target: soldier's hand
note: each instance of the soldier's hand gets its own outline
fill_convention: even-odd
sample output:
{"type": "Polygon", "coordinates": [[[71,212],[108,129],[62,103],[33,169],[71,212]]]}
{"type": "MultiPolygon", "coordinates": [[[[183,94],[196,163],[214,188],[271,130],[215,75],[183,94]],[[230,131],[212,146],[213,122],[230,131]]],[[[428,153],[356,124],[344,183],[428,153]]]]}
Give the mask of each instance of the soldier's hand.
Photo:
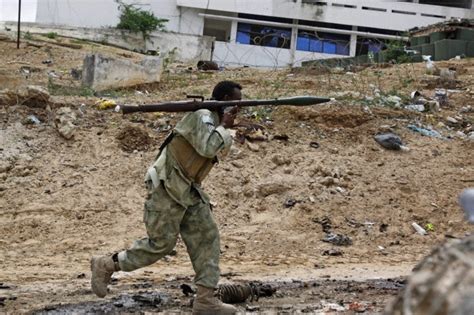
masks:
{"type": "Polygon", "coordinates": [[[234,125],[234,121],[236,117],[239,110],[239,107],[237,106],[232,106],[234,107],[229,107],[225,109],[222,118],[221,125],[225,128],[230,128],[234,125]]]}

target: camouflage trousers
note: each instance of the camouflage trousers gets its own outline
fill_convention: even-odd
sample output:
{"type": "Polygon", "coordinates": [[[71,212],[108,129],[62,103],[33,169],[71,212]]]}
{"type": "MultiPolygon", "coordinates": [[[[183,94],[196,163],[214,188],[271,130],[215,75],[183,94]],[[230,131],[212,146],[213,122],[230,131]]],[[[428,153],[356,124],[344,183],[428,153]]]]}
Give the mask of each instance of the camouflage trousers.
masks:
{"type": "Polygon", "coordinates": [[[191,191],[194,204],[187,208],[184,207],[171,198],[162,183],[157,189],[148,188],[148,195],[145,202],[144,219],[148,237],[135,241],[131,248],[118,254],[119,265],[121,270],[130,271],[150,265],[171,252],[175,247],[178,235],[180,234],[185,244],[196,275],[194,283],[211,288],[216,288],[220,275],[219,265],[220,245],[219,233],[208,202],[201,199],[196,191],[191,191]]]}

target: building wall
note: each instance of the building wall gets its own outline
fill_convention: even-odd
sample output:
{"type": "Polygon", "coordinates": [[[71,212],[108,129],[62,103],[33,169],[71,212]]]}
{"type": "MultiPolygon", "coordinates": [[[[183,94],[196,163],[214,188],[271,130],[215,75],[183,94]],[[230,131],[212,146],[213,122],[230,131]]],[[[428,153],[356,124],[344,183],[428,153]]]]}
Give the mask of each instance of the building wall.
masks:
{"type": "MultiPolygon", "coordinates": [[[[144,51],[151,50],[155,50],[159,52],[161,57],[174,59],[184,62],[195,62],[199,60],[209,60],[211,56],[211,51],[213,38],[205,36],[200,36],[170,32],[154,32],[150,34],[149,40],[145,41],[140,34],[132,34],[115,29],[103,28],[83,28],[67,26],[49,25],[34,23],[23,23],[22,27],[22,31],[28,31],[35,34],[46,34],[50,32],[55,32],[61,36],[76,38],[98,42],[106,42],[112,45],[131,50],[135,49],[144,51]]],[[[16,22],[0,22],[0,33],[3,33],[13,38],[16,32],[16,22]],[[5,28],[11,29],[12,31],[4,31],[5,28]]]]}
{"type": "Polygon", "coordinates": [[[406,2],[371,0],[320,0],[309,1],[297,0],[293,1],[287,0],[262,0],[258,1],[246,0],[237,1],[231,0],[177,0],[177,5],[208,10],[214,10],[283,17],[292,19],[315,20],[321,22],[345,24],[359,26],[403,31],[418,26],[423,26],[439,22],[452,17],[465,18],[474,18],[473,10],[438,6],[431,6],[406,2]],[[321,6],[315,5],[314,2],[325,3],[321,6]]]}

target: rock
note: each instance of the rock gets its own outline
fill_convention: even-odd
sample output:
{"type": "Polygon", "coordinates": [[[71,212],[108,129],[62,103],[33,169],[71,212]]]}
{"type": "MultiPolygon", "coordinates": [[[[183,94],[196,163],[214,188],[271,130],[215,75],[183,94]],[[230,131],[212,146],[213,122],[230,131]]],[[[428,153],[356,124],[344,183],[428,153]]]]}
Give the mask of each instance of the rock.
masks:
{"type": "Polygon", "coordinates": [[[335,184],[335,179],[332,177],[329,176],[324,178],[320,181],[320,185],[321,184],[327,187],[331,186],[335,184]]]}
{"type": "Polygon", "coordinates": [[[264,197],[274,194],[280,194],[289,190],[290,188],[291,176],[286,176],[276,175],[269,178],[264,182],[260,183],[257,187],[257,190],[260,195],[264,197]]]}
{"type": "Polygon", "coordinates": [[[285,165],[289,165],[291,162],[291,160],[279,154],[275,154],[271,159],[272,162],[278,166],[285,165]]]}
{"type": "Polygon", "coordinates": [[[247,145],[250,150],[254,152],[258,152],[260,148],[259,147],[258,145],[250,142],[247,142],[247,145]]]}
{"type": "Polygon", "coordinates": [[[458,124],[458,120],[457,120],[454,118],[449,116],[446,118],[446,122],[447,121],[449,125],[456,125],[458,124]]]}
{"type": "Polygon", "coordinates": [[[396,299],[388,305],[383,314],[387,315],[414,314],[424,315],[433,314],[471,314],[474,307],[474,300],[472,297],[474,294],[474,274],[472,264],[474,260],[474,234],[461,240],[452,240],[436,248],[415,267],[412,274],[408,277],[406,285],[399,293],[396,299]]]}
{"type": "Polygon", "coordinates": [[[468,138],[469,140],[474,142],[474,131],[472,132],[470,132],[468,136],[468,138]]]}
{"type": "Polygon", "coordinates": [[[72,139],[74,135],[76,127],[75,123],[76,121],[76,116],[72,109],[68,107],[61,107],[56,113],[54,121],[57,129],[60,135],[66,139],[72,139]]]}

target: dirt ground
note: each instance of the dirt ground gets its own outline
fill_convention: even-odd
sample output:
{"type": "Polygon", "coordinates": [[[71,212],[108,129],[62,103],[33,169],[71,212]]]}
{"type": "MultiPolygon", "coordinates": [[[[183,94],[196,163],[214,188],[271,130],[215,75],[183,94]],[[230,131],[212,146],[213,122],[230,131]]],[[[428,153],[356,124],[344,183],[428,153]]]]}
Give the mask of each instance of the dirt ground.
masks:
{"type": "Polygon", "coordinates": [[[404,103],[415,89],[430,98],[443,83],[427,75],[423,64],[386,66],[324,74],[315,70],[257,70],[242,68],[200,73],[191,65],[167,64],[160,83],[96,94],[82,87],[69,71],[80,68],[87,52],[98,52],[117,57],[138,60],[138,54],[83,41],[72,48],[59,46],[65,39],[49,40],[38,35],[34,46],[24,44],[18,51],[12,42],[0,41],[0,89],[14,90],[30,85],[46,87],[52,96],[47,109],[21,105],[1,105],[0,114],[0,313],[154,312],[165,311],[173,313],[190,311],[190,298],[181,293],[180,284],[192,284],[193,272],[183,243],[179,240],[175,254],[145,269],[129,273],[118,272],[106,300],[91,294],[89,262],[91,255],[112,253],[130,246],[135,239],[143,237],[142,208],[145,193],[143,178],[169,128],[180,118],[181,114],[138,114],[123,116],[110,110],[98,110],[96,104],[101,97],[128,104],[142,104],[184,99],[186,94],[202,94],[208,97],[214,85],[224,78],[242,83],[244,98],[267,98],[283,96],[312,95],[335,97],[335,101],[319,106],[244,109],[238,118],[242,124],[259,124],[264,130],[256,132],[240,127],[235,129],[237,140],[230,155],[216,166],[203,184],[214,202],[214,213],[220,227],[222,252],[221,265],[224,283],[266,282],[278,289],[272,297],[238,305],[243,312],[276,311],[284,313],[311,312],[346,314],[380,312],[398,292],[415,263],[448,237],[462,237],[471,231],[456,201],[461,189],[474,186],[474,143],[461,136],[472,131],[474,99],[474,63],[473,59],[439,62],[438,67],[457,69],[457,80],[448,92],[449,106],[435,113],[420,113],[401,109],[384,101],[391,95],[399,95],[404,103]],[[61,137],[54,126],[54,114],[63,106],[70,107],[77,116],[74,138],[67,140],[61,137]],[[386,130],[395,131],[409,148],[408,152],[386,150],[374,141],[373,135],[386,130]],[[407,128],[411,124],[432,125],[444,138],[424,136],[407,128]],[[328,231],[350,237],[351,245],[339,246],[323,241],[328,231]],[[424,236],[415,233],[411,222],[434,228],[424,236]],[[40,122],[32,121],[33,114],[40,122]]]}

